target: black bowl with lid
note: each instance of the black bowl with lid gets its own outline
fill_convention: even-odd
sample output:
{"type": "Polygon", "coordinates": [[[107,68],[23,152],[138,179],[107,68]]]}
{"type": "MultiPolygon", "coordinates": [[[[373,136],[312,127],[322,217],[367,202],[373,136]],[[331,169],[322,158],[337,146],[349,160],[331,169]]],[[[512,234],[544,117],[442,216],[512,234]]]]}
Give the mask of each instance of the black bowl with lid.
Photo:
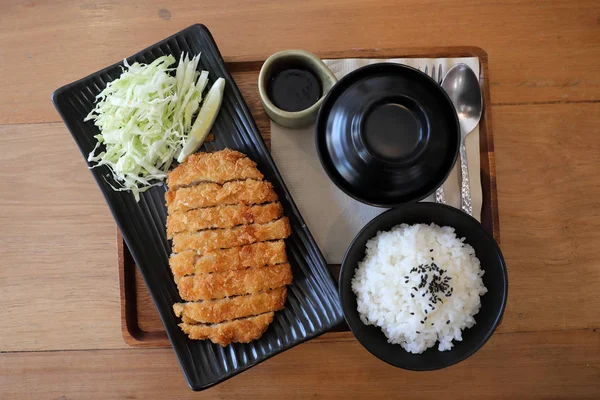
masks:
{"type": "Polygon", "coordinates": [[[458,154],[460,139],[460,130],[458,118],[450,99],[441,87],[427,75],[411,67],[389,63],[378,63],[359,68],[342,78],[330,91],[325,98],[318,115],[315,129],[317,153],[326,172],[336,185],[347,194],[361,202],[380,207],[392,207],[402,204],[421,200],[435,191],[446,179],[453,167],[458,154]]]}

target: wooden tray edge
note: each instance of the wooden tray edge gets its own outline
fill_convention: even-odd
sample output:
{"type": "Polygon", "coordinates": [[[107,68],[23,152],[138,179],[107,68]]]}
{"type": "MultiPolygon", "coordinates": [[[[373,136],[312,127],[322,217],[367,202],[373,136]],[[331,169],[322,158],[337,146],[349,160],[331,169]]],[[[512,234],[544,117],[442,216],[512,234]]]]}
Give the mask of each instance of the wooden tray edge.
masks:
{"type": "MultiPolygon", "coordinates": [[[[489,185],[491,197],[487,203],[485,197],[482,199],[482,205],[489,204],[491,209],[486,210],[489,214],[489,220],[491,224],[491,231],[496,242],[500,245],[501,241],[499,219],[497,184],[495,162],[495,150],[492,129],[492,123],[490,81],[488,58],[487,54],[482,48],[472,48],[480,61],[480,84],[483,94],[484,110],[480,124],[485,125],[486,135],[485,148],[480,148],[480,154],[485,153],[487,161],[484,165],[488,168],[486,174],[482,174],[482,179],[489,179],[488,185],[489,185]]],[[[482,208],[482,221],[484,211],[482,208]]]]}
{"type": "Polygon", "coordinates": [[[130,346],[135,347],[170,347],[170,342],[166,332],[146,332],[140,329],[137,320],[137,308],[135,288],[135,266],[134,261],[127,247],[119,230],[117,228],[117,247],[119,278],[120,303],[121,321],[121,331],[124,342],[130,346]]]}
{"type": "MultiPolygon", "coordinates": [[[[374,48],[357,48],[349,50],[335,50],[314,52],[316,55],[323,59],[350,58],[438,58],[483,56],[487,59],[487,54],[482,48],[474,46],[452,46],[448,47],[424,47],[416,48],[412,47],[374,48]]],[[[256,63],[260,66],[270,54],[258,54],[258,55],[224,56],[224,61],[228,64],[241,64],[256,63]]]]}

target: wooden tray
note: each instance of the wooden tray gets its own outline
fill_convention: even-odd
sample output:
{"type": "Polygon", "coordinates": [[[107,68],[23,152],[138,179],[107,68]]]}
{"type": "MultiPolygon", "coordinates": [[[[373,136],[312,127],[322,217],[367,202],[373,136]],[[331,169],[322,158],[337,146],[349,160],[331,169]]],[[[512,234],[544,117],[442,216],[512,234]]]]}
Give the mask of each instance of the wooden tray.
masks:
{"type": "MultiPolygon", "coordinates": [[[[484,102],[484,109],[480,125],[480,168],[483,199],[482,204],[482,224],[494,237],[500,243],[499,223],[494,152],[491,118],[489,75],[487,54],[482,49],[474,47],[454,47],[446,48],[354,50],[339,52],[329,52],[317,54],[324,59],[353,58],[411,58],[478,57],[480,61],[480,81],[484,102]]],[[[121,326],[123,338],[127,344],[137,347],[169,347],[170,343],[151,298],[130,254],[119,232],[117,231],[118,262],[121,304],[121,326]]],[[[238,60],[234,58],[228,60],[227,66],[243,95],[268,146],[270,146],[270,122],[261,106],[257,86],[258,74],[264,60],[238,60]]],[[[334,277],[339,275],[340,265],[330,265],[334,277]]],[[[348,331],[346,324],[335,328],[334,331],[348,331]]]]}

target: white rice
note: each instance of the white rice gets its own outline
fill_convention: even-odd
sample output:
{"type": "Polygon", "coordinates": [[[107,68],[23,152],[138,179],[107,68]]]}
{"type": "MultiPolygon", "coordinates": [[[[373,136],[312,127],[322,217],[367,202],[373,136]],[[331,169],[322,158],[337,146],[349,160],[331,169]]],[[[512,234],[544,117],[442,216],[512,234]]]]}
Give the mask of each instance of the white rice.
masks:
{"type": "Polygon", "coordinates": [[[389,231],[381,232],[367,242],[365,259],[359,263],[352,281],[352,289],[357,296],[358,310],[363,323],[380,327],[390,343],[399,344],[410,353],[422,353],[439,341],[438,351],[451,350],[453,340],[462,341],[462,329],[473,327],[476,323],[474,317],[480,310],[480,297],[487,292],[482,280],[483,271],[472,247],[456,236],[453,228],[422,224],[410,225],[402,224],[389,231]],[[437,288],[430,285],[434,275],[439,277],[442,268],[441,283],[447,275],[447,287],[437,288]],[[426,284],[419,286],[425,277],[426,284]]]}

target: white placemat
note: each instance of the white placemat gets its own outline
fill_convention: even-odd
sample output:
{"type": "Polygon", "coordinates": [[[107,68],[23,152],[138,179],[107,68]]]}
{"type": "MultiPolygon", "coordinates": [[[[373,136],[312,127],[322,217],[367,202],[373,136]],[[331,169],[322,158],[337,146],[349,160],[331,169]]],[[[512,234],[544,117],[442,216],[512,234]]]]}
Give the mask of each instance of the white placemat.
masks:
{"type": "MultiPolygon", "coordinates": [[[[336,187],[326,174],[318,160],[314,139],[314,126],[302,129],[291,129],[283,127],[271,121],[271,149],[272,155],[306,223],[328,263],[333,264],[341,263],[346,250],[352,240],[362,227],[385,209],[365,205],[351,198],[336,187]]],[[[479,77],[479,61],[477,57],[467,58],[416,59],[353,59],[323,60],[338,79],[357,68],[370,64],[381,62],[393,62],[408,65],[423,70],[427,64],[429,71],[435,64],[436,70],[441,63],[443,74],[455,64],[464,63],[470,66],[479,77]]],[[[479,138],[479,126],[467,138],[467,147],[474,217],[480,220],[482,199],[480,173],[479,138]]],[[[447,203],[458,208],[460,204],[460,195],[456,165],[444,186],[447,203]]],[[[434,201],[432,196],[422,201],[434,201]]]]}

